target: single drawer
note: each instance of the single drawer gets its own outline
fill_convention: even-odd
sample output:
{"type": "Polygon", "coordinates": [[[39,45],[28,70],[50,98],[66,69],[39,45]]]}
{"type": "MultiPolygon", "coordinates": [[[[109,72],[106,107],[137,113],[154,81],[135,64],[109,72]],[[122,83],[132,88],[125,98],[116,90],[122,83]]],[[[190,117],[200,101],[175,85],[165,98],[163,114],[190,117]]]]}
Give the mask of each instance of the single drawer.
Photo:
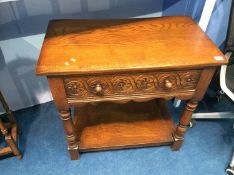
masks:
{"type": "Polygon", "coordinates": [[[68,100],[69,101],[73,100],[90,101],[101,101],[106,99],[115,98],[122,98],[120,97],[129,98],[146,96],[148,95],[158,97],[162,96],[163,97],[182,93],[192,95],[195,90],[197,84],[201,74],[201,70],[190,70],[188,71],[157,72],[133,73],[128,74],[124,73],[100,75],[80,76],[74,76],[64,77],[64,83],[68,100]]]}

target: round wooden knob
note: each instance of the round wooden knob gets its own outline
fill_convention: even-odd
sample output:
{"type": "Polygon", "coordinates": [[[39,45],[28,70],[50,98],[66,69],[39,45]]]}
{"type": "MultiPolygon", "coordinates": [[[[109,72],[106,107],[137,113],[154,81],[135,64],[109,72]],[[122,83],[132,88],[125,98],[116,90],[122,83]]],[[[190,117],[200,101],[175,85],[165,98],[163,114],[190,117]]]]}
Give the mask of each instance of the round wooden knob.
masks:
{"type": "Polygon", "coordinates": [[[165,87],[168,88],[172,88],[173,84],[169,81],[171,80],[166,80],[165,83],[165,87]]]}
{"type": "Polygon", "coordinates": [[[191,78],[187,78],[187,82],[191,82],[193,80],[191,78]]]}
{"type": "Polygon", "coordinates": [[[100,84],[97,84],[95,88],[95,90],[97,93],[101,93],[102,92],[102,88],[100,84]]]}

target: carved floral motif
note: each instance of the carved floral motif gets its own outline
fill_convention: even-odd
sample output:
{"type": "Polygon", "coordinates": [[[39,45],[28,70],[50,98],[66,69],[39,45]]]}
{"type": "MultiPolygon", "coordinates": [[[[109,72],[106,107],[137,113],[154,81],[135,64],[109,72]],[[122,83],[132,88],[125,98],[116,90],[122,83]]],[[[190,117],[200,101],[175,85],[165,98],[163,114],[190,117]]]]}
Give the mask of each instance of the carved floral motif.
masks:
{"type": "Polygon", "coordinates": [[[180,83],[183,88],[195,88],[196,83],[200,76],[199,72],[192,72],[194,73],[189,72],[185,72],[185,73],[180,74],[180,83]]]}
{"type": "Polygon", "coordinates": [[[134,91],[134,87],[132,83],[131,82],[130,78],[126,77],[116,76],[118,77],[115,77],[112,79],[111,80],[113,87],[114,92],[122,92],[129,93],[134,91]]]}
{"type": "Polygon", "coordinates": [[[135,82],[137,89],[144,91],[149,91],[155,89],[154,82],[154,77],[152,76],[141,75],[139,76],[136,78],[135,77],[135,82]]]}
{"type": "Polygon", "coordinates": [[[172,90],[178,90],[182,91],[187,90],[191,90],[195,89],[197,83],[200,77],[201,71],[197,71],[163,72],[158,72],[144,73],[137,75],[132,74],[128,75],[101,75],[94,77],[81,77],[65,78],[65,85],[68,98],[69,97],[73,97],[77,98],[82,97],[93,97],[99,95],[106,96],[125,95],[143,95],[144,92],[150,93],[165,92],[169,92],[172,90]],[[99,91],[100,89],[102,93],[97,93],[97,86],[99,91]]]}
{"type": "Polygon", "coordinates": [[[78,96],[84,96],[88,93],[87,92],[83,85],[80,81],[70,81],[65,84],[66,88],[67,94],[78,96]]]}

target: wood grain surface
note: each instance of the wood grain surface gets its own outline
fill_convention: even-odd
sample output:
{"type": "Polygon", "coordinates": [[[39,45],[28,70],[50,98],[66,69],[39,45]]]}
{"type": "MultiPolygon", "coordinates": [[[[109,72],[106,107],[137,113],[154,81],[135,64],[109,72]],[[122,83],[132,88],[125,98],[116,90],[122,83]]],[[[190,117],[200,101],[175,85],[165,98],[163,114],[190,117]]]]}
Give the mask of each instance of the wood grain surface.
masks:
{"type": "Polygon", "coordinates": [[[179,68],[183,68],[207,66],[213,66],[227,63],[226,59],[219,49],[215,46],[205,33],[200,28],[190,17],[179,16],[175,17],[168,17],[141,19],[103,20],[64,20],[50,21],[47,32],[41,51],[37,66],[36,73],[40,75],[42,74],[46,75],[95,73],[100,72],[127,71],[130,69],[134,70],[179,68]]]}
{"type": "Polygon", "coordinates": [[[173,139],[172,134],[174,130],[174,126],[170,115],[165,105],[164,100],[159,100],[156,101],[154,100],[142,103],[136,103],[132,102],[124,104],[106,103],[100,103],[94,106],[94,105],[89,104],[80,108],[76,108],[75,117],[75,127],[77,130],[78,138],[80,138],[80,142],[79,147],[80,151],[93,151],[109,149],[115,149],[135,147],[150,146],[156,145],[173,144],[173,139]]]}

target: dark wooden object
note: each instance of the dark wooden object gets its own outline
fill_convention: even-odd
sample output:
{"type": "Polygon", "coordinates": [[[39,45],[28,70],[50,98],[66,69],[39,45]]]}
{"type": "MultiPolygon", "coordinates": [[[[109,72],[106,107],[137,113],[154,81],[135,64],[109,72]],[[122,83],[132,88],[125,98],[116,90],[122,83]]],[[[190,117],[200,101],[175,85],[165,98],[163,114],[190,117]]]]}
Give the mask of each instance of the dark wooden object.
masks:
{"type": "Polygon", "coordinates": [[[47,76],[55,104],[60,113],[67,139],[71,159],[79,159],[79,151],[91,151],[107,149],[113,149],[170,144],[173,150],[179,150],[184,140],[184,135],[191,118],[192,113],[196,108],[198,103],[203,97],[217,67],[228,62],[222,53],[192,19],[188,17],[163,17],[161,18],[114,20],[60,20],[50,22],[38,62],[36,70],[37,74],[47,76]],[[163,99],[167,100],[175,97],[187,101],[184,111],[177,127],[173,124],[163,99]],[[75,107],[75,115],[73,120],[70,111],[70,107],[75,107]],[[112,104],[117,103],[127,103],[125,104],[112,104]]]}
{"type": "Polygon", "coordinates": [[[0,117],[0,134],[3,135],[4,138],[8,146],[0,149],[0,156],[3,156],[12,153],[19,159],[23,158],[17,146],[18,128],[16,121],[13,115],[11,110],[9,108],[0,90],[0,100],[2,104],[7,116],[9,120],[9,123],[4,123],[0,117]]]}

